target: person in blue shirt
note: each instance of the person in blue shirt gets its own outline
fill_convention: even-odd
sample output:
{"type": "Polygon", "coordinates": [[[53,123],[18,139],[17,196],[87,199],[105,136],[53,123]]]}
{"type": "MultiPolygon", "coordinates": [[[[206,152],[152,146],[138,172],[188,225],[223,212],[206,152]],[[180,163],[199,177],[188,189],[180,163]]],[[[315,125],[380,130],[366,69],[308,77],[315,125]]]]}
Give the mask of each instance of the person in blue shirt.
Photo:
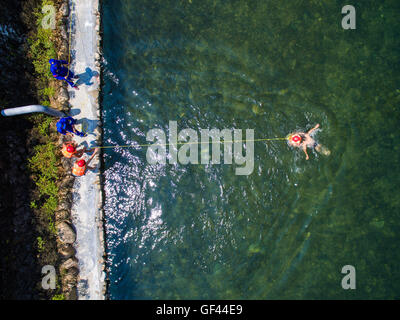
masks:
{"type": "Polygon", "coordinates": [[[72,79],[76,79],[80,77],[76,76],[75,76],[73,72],[68,70],[68,68],[62,65],[68,65],[68,61],[62,60],[51,59],[49,60],[50,66],[50,70],[55,78],[59,80],[64,80],[75,89],[79,90],[78,86],[77,85],[73,83],[72,79]]]}
{"type": "Polygon", "coordinates": [[[76,124],[76,120],[71,117],[62,117],[64,118],[60,118],[56,125],[57,129],[58,132],[64,135],[72,136],[72,133],[78,135],[76,136],[84,137],[87,135],[86,134],[75,129],[74,125],[76,124]]]}

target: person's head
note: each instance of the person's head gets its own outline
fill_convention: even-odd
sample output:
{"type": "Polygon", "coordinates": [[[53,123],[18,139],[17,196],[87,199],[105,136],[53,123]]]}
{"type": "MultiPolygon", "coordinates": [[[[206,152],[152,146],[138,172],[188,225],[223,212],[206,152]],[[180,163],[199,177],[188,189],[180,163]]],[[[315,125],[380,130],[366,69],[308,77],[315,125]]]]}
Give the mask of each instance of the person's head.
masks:
{"type": "Polygon", "coordinates": [[[76,149],[73,145],[69,144],[66,148],[67,152],[71,153],[75,153],[76,151],[76,149]]]}
{"type": "Polygon", "coordinates": [[[82,159],[78,161],[77,160],[77,165],[80,167],[84,167],[86,165],[86,161],[82,159]]]}
{"type": "Polygon", "coordinates": [[[50,66],[50,68],[51,72],[56,73],[60,72],[59,71],[59,67],[57,63],[56,64],[56,60],[52,59],[49,60],[50,66]]]}

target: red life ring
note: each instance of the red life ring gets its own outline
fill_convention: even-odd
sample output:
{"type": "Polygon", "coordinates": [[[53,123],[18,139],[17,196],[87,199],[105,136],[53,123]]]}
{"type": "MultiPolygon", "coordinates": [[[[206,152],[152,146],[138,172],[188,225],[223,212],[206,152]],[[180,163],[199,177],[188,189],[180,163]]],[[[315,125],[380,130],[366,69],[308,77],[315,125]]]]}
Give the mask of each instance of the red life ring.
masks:
{"type": "Polygon", "coordinates": [[[299,135],[295,135],[291,137],[291,140],[296,143],[300,142],[301,141],[301,137],[299,135]]]}

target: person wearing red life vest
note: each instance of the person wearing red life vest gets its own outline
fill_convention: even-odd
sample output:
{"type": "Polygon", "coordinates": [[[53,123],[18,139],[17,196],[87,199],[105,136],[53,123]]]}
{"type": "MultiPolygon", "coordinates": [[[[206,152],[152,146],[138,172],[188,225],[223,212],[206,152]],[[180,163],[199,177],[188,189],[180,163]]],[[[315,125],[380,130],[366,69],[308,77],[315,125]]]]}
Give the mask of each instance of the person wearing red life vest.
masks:
{"type": "Polygon", "coordinates": [[[63,143],[63,146],[61,151],[64,157],[69,158],[80,158],[83,154],[85,152],[92,152],[92,149],[88,150],[87,150],[85,146],[84,148],[79,150],[77,149],[77,145],[75,142],[71,141],[69,142],[63,143]]]}
{"type": "Polygon", "coordinates": [[[326,155],[330,155],[330,151],[325,148],[324,148],[311,137],[311,135],[315,130],[319,128],[319,124],[317,124],[314,128],[310,129],[307,133],[303,132],[296,132],[289,135],[288,139],[289,145],[290,145],[294,147],[302,148],[306,156],[306,160],[309,160],[309,156],[307,152],[307,147],[311,148],[315,148],[316,151],[321,152],[326,155]]]}
{"type": "Polygon", "coordinates": [[[94,152],[87,161],[83,159],[78,159],[74,164],[72,170],[72,175],[79,177],[85,175],[88,169],[92,169],[91,170],[95,169],[94,167],[90,167],[89,164],[99,150],[98,148],[95,148],[94,152]]]}

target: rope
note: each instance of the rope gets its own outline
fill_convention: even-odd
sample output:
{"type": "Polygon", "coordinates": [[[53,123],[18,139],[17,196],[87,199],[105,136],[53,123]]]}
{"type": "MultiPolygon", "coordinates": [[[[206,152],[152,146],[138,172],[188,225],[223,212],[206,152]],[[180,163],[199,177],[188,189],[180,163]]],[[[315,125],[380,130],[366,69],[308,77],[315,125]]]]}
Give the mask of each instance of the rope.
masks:
{"type": "Polygon", "coordinates": [[[69,42],[68,59],[68,72],[66,78],[67,80],[70,72],[71,51],[72,33],[72,12],[70,9],[70,15],[69,32],[69,42]]]}
{"type": "MultiPolygon", "coordinates": [[[[141,147],[158,146],[182,145],[193,144],[198,144],[196,145],[203,144],[209,144],[210,142],[209,141],[205,142],[201,141],[202,142],[178,142],[175,144],[168,143],[164,144],[148,144],[130,145],[126,145],[106,146],[98,146],[95,148],[100,148],[104,149],[109,148],[131,148],[129,147],[137,148],[141,147]]],[[[283,140],[288,140],[287,136],[284,138],[270,138],[262,139],[244,140],[226,141],[220,142],[222,141],[211,141],[211,143],[218,143],[220,144],[225,143],[249,142],[272,141],[283,140]]]]}

